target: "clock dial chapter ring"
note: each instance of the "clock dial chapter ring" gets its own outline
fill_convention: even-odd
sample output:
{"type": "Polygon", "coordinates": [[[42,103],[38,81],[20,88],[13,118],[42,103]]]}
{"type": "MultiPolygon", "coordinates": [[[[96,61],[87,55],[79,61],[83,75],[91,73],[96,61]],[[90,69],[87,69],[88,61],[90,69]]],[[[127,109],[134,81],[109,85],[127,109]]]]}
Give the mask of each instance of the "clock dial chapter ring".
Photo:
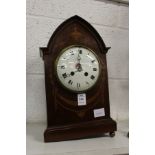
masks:
{"type": "Polygon", "coordinates": [[[65,88],[73,92],[84,92],[88,90],[94,86],[97,82],[100,74],[100,63],[95,53],[95,52],[88,48],[80,45],[72,45],[62,50],[59,56],[57,57],[55,65],[57,78],[60,84],[65,88]]]}

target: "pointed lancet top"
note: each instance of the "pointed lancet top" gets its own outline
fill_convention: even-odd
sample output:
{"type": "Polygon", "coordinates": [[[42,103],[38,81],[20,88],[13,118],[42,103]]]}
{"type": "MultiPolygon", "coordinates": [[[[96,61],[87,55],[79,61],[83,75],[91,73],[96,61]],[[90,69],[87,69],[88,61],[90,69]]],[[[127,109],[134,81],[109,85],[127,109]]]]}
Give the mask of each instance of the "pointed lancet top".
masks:
{"type": "Polygon", "coordinates": [[[73,23],[77,23],[81,25],[86,29],[88,29],[91,34],[97,42],[99,47],[101,50],[101,52],[106,54],[107,52],[110,48],[108,46],[107,48],[103,40],[99,34],[92,25],[85,20],[79,16],[77,15],[75,15],[66,20],[61,24],[60,24],[54,32],[49,41],[46,50],[45,48],[41,48],[39,49],[43,52],[42,56],[43,55],[48,53],[48,49],[50,49],[50,47],[54,44],[54,40],[57,35],[58,32],[60,35],[61,30],[67,28],[69,24],[73,23]]]}

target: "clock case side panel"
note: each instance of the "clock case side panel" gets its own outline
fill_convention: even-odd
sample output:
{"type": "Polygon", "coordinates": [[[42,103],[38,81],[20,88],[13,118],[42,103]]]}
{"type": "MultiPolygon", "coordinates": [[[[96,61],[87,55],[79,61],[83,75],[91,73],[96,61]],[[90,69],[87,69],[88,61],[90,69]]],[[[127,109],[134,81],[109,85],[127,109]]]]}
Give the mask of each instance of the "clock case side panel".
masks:
{"type": "MultiPolygon", "coordinates": [[[[53,138],[55,134],[57,140],[60,138],[56,136],[58,130],[59,129],[54,127],[57,126],[62,131],[66,132],[66,136],[68,130],[65,129],[63,125],[57,125],[57,122],[55,122],[55,118],[57,118],[56,110],[57,106],[56,102],[57,88],[56,86],[55,88],[55,82],[52,83],[52,79],[54,79],[54,75],[52,71],[48,68],[53,67],[50,60],[54,61],[56,59],[57,53],[54,51],[58,51],[60,45],[62,50],[64,46],[65,47],[74,44],[78,43],[78,41],[76,41],[76,38],[67,43],[64,41],[63,43],[63,41],[58,44],[56,40],[56,36],[59,34],[57,33],[61,34],[61,30],[66,26],[71,23],[79,23],[83,25],[85,27],[89,27],[89,30],[96,40],[98,47],[99,54],[105,66],[104,71],[105,71],[104,75],[105,85],[104,84],[105,96],[104,94],[106,105],[106,119],[105,118],[97,119],[94,121],[92,121],[91,128],[93,128],[94,124],[97,124],[102,127],[107,125],[107,130],[102,130],[102,132],[106,132],[109,128],[109,132],[116,131],[116,122],[111,119],[110,116],[109,94],[108,83],[107,65],[106,60],[106,54],[110,47],[106,47],[102,39],[96,30],[86,21],[80,17],[78,16],[74,16],[62,23],[55,31],[51,37],[48,44],[47,48],[40,48],[41,52],[41,57],[42,55],[45,65],[45,78],[46,92],[47,112],[47,120],[48,126],[46,130],[44,135],[45,137],[45,141],[55,141],[51,139],[53,138]],[[103,122],[101,123],[97,122],[99,121],[103,122]],[[109,123],[107,123],[110,122],[110,126],[108,125],[109,123]],[[108,121],[109,122],[106,121],[104,120],[109,120],[108,121]]],[[[76,136],[78,128],[76,129],[75,130],[76,124],[72,124],[70,127],[70,132],[74,133],[76,136]]],[[[83,128],[79,127],[81,137],[84,137],[84,135],[90,136],[82,133],[85,133],[82,131],[85,124],[83,124],[82,127],[83,128]]],[[[92,135],[98,132],[100,134],[102,133],[98,130],[94,129],[93,131],[92,129],[92,135]]],[[[68,139],[72,139],[74,138],[74,136],[69,135],[68,139]]],[[[60,139],[63,140],[67,139],[63,135],[60,139]]],[[[86,41],[85,44],[91,46],[91,43],[90,43],[86,41]]],[[[61,119],[58,121],[62,121],[61,119]]],[[[84,122],[82,123],[86,123],[88,122],[84,122]]],[[[74,36],[77,37],[77,35],[74,36]]],[[[93,49],[93,44],[92,47],[93,49]]]]}
{"type": "Polygon", "coordinates": [[[55,95],[56,91],[55,93],[54,85],[51,80],[51,71],[49,70],[50,66],[48,65],[51,64],[47,62],[51,61],[49,59],[49,55],[48,48],[42,47],[44,48],[40,48],[40,54],[44,61],[44,65],[45,81],[45,89],[46,99],[46,103],[47,119],[47,126],[50,126],[55,124],[55,118],[54,120],[55,114],[55,104],[53,103],[55,103],[54,99],[55,101],[55,95]]]}

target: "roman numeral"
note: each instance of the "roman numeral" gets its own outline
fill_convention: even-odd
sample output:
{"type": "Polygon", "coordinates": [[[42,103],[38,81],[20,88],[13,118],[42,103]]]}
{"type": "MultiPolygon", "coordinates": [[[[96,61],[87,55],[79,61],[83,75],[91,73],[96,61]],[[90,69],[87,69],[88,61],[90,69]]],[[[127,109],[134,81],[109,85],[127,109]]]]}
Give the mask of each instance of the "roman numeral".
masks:
{"type": "Polygon", "coordinates": [[[62,59],[61,57],[61,60],[65,60],[67,59],[63,57],[62,59]]]}
{"type": "Polygon", "coordinates": [[[61,69],[65,69],[65,66],[61,66],[61,69]]]}
{"type": "Polygon", "coordinates": [[[94,74],[93,76],[92,74],[90,78],[93,80],[95,78],[94,74]]]}
{"type": "Polygon", "coordinates": [[[70,55],[74,55],[74,52],[73,51],[69,52],[72,54],[70,55]]]}
{"type": "Polygon", "coordinates": [[[80,88],[80,83],[77,83],[77,88],[80,88]]]}
{"type": "Polygon", "coordinates": [[[79,50],[79,54],[82,54],[82,50],[79,50]]]}
{"type": "Polygon", "coordinates": [[[64,73],[61,75],[65,78],[68,76],[66,75],[68,74],[64,73]]]}
{"type": "Polygon", "coordinates": [[[97,71],[97,68],[93,68],[93,71],[97,71]]]}
{"type": "Polygon", "coordinates": [[[72,82],[74,81],[70,80],[69,79],[68,84],[72,85],[74,83],[72,82]]]}

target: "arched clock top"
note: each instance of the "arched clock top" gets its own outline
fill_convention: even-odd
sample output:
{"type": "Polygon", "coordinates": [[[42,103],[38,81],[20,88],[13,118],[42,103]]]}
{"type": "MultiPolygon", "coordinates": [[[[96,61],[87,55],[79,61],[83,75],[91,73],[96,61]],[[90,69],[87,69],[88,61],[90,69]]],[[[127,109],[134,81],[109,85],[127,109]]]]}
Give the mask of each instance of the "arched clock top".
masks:
{"type": "Polygon", "coordinates": [[[57,49],[58,44],[59,42],[59,47],[61,47],[60,51],[61,50],[65,47],[68,46],[73,45],[78,43],[79,45],[79,40],[81,40],[81,44],[87,46],[91,47],[92,45],[92,48],[96,46],[96,49],[94,49],[95,51],[98,47],[98,49],[101,53],[106,54],[110,48],[111,47],[106,47],[106,46],[103,40],[99,34],[92,25],[82,18],[76,15],[66,20],[61,24],[59,26],[54,32],[49,41],[47,47],[41,48],[40,47],[41,56],[47,55],[53,52],[57,49]]]}

